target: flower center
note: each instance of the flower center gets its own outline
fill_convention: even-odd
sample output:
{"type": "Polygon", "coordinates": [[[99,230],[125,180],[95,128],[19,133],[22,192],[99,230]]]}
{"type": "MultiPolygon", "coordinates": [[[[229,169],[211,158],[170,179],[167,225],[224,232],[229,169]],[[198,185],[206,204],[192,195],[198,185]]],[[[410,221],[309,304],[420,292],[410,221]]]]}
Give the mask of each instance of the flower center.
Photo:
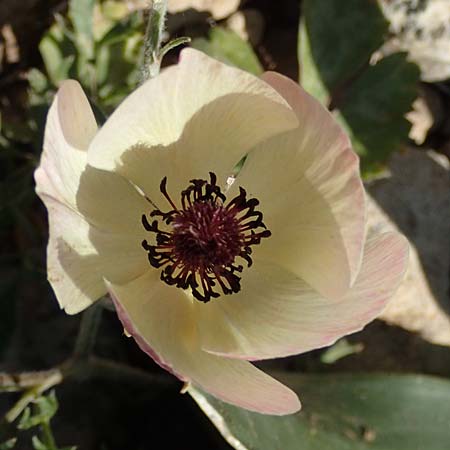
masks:
{"type": "Polygon", "coordinates": [[[260,243],[261,239],[272,235],[262,221],[264,215],[255,209],[259,202],[256,198],[247,199],[245,190],[241,187],[237,196],[227,203],[226,197],[216,183],[216,174],[210,173],[210,181],[198,179],[191,180],[189,185],[181,194],[181,208],[177,207],[167,192],[167,177],[163,178],[160,189],[172,208],[169,212],[162,212],[157,209],[152,211],[149,216],[153,218],[161,217],[150,222],[144,213],[142,220],[144,228],[155,235],[154,245],[145,240],[141,244],[147,252],[150,264],[157,269],[163,267],[160,279],[168,284],[184,289],[190,288],[195,298],[203,302],[221,296],[215,289],[219,287],[225,295],[240,292],[240,274],[244,266],[235,260],[241,259],[246,262],[248,267],[252,265],[251,246],[260,243]]]}

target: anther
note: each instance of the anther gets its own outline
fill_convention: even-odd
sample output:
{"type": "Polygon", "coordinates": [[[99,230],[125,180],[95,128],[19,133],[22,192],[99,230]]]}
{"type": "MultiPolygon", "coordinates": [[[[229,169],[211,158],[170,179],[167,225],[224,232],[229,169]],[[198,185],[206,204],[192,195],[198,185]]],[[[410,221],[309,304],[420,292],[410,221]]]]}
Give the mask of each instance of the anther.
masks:
{"type": "Polygon", "coordinates": [[[189,185],[181,194],[181,208],[177,207],[167,191],[167,177],[163,178],[160,185],[160,191],[173,209],[167,212],[163,212],[157,209],[150,213],[148,217],[161,219],[148,220],[146,215],[142,215],[142,223],[146,231],[155,234],[152,244],[145,240],[141,244],[148,253],[148,258],[151,265],[156,268],[162,268],[160,279],[169,285],[191,290],[194,297],[199,300],[205,302],[220,296],[218,288],[226,295],[239,292],[241,288],[239,275],[243,270],[243,265],[235,262],[239,258],[250,267],[253,262],[251,257],[252,251],[251,246],[260,244],[262,238],[268,238],[271,234],[263,222],[263,213],[254,209],[260,204],[256,198],[248,199],[245,189],[240,188],[238,195],[226,205],[226,197],[217,184],[217,176],[210,172],[210,181],[198,179],[191,180],[189,185]]]}

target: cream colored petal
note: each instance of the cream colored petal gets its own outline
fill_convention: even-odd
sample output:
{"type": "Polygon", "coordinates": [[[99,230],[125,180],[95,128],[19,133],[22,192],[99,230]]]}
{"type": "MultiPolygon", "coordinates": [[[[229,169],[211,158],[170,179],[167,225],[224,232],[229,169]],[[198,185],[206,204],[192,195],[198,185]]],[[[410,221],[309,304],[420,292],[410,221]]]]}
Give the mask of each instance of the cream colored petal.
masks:
{"type": "Polygon", "coordinates": [[[354,285],[344,298],[337,302],[327,300],[314,291],[300,279],[273,264],[257,261],[254,267],[248,269],[248,276],[243,280],[241,293],[196,306],[201,317],[199,327],[204,350],[230,357],[254,360],[292,355],[329,345],[344,335],[358,331],[379,315],[394,293],[403,277],[407,265],[408,245],[404,237],[396,233],[388,233],[367,239],[361,270],[354,285]]]}
{"type": "Polygon", "coordinates": [[[40,195],[48,195],[59,201],[74,207],[80,176],[86,165],[86,151],[97,130],[97,125],[88,101],[79,83],[73,80],[68,80],[62,83],[55,97],[48,114],[45,130],[43,149],[40,165],[36,173],[36,192],[40,195]]]}
{"type": "Polygon", "coordinates": [[[47,207],[49,223],[49,240],[47,248],[47,265],[48,279],[54,290],[59,304],[68,314],[75,314],[82,310],[106,293],[106,289],[103,280],[106,276],[118,283],[128,282],[150,268],[145,251],[142,249],[139,235],[128,235],[123,232],[105,231],[92,226],[80,213],[51,197],[42,194],[42,199],[47,207]]]}
{"type": "MultiPolygon", "coordinates": [[[[47,262],[48,278],[54,290],[61,307],[71,314],[79,312],[106,293],[103,277],[107,277],[116,282],[128,282],[150,268],[147,255],[141,244],[147,235],[140,221],[143,213],[147,212],[148,204],[128,183],[116,174],[103,172],[87,167],[80,178],[80,189],[75,200],[77,204],[75,208],[48,195],[40,194],[42,200],[47,207],[49,223],[49,241],[47,249],[47,262]]],[[[46,171],[38,168],[35,177],[40,184],[46,186],[51,185],[46,171]]]]}
{"type": "Polygon", "coordinates": [[[231,360],[203,352],[198,346],[195,310],[191,299],[186,296],[183,291],[166,285],[159,280],[159,272],[154,270],[126,285],[110,285],[110,290],[124,328],[134,337],[141,349],[151,356],[157,363],[183,380],[188,381],[227,402],[252,410],[269,414],[288,414],[296,411],[301,407],[296,394],[246,361],[231,360]]]}
{"type": "Polygon", "coordinates": [[[160,198],[159,183],[164,176],[168,176],[168,183],[178,195],[191,178],[207,178],[210,171],[216,172],[222,184],[235,165],[253,146],[269,137],[296,127],[299,122],[288,104],[273,88],[253,75],[221,63],[193,49],[184,49],[178,65],[167,68],[157,77],[148,81],[127,98],[116,110],[97,134],[88,151],[88,162],[97,168],[116,171],[132,181],[141,188],[155,201],[160,198]]]}
{"type": "Polygon", "coordinates": [[[130,182],[118,174],[97,169],[88,165],[80,178],[80,183],[76,200],[78,209],[90,225],[89,234],[89,239],[98,254],[110,258],[113,263],[99,267],[104,277],[113,282],[122,283],[132,280],[150,269],[148,254],[142,247],[143,240],[153,240],[155,235],[145,230],[142,223],[142,216],[150,213],[154,208],[130,182]]]}
{"type": "Polygon", "coordinates": [[[76,198],[76,206],[80,212],[93,227],[110,232],[117,232],[127,234],[130,241],[135,240],[140,243],[146,234],[142,224],[142,215],[151,212],[154,208],[136,188],[127,180],[116,173],[99,170],[88,165],[80,178],[80,184],[76,198]]]}
{"type": "Polygon", "coordinates": [[[351,150],[349,140],[330,114],[321,105],[294,82],[280,75],[268,73],[264,79],[273,85],[291,104],[299,119],[298,129],[273,138],[256,147],[249,155],[245,164],[229,193],[230,197],[236,194],[238,185],[244,187],[250,195],[260,200],[265,223],[272,232],[272,238],[265,240],[257,251],[266,259],[297,274],[322,294],[331,298],[339,298],[346,292],[354,281],[359,269],[365,235],[365,200],[363,186],[360,178],[358,156],[351,150]]]}
{"type": "Polygon", "coordinates": [[[45,132],[44,147],[40,165],[35,173],[36,191],[47,207],[49,217],[48,276],[61,306],[69,313],[79,312],[106,293],[103,277],[119,282],[126,282],[136,277],[149,268],[148,257],[141,244],[146,235],[141,222],[142,214],[148,213],[153,208],[136,190],[130,183],[117,174],[104,172],[86,165],[87,149],[98,128],[86,97],[77,82],[69,80],[62,84],[49,111],[45,132]]]}
{"type": "Polygon", "coordinates": [[[49,226],[49,240],[47,248],[47,273],[48,279],[55,293],[60,306],[69,314],[75,314],[86,308],[107,292],[101,275],[98,271],[98,256],[88,238],[89,226],[85,220],[76,212],[66,205],[55,200],[51,197],[42,196],[48,210],[49,226]]]}

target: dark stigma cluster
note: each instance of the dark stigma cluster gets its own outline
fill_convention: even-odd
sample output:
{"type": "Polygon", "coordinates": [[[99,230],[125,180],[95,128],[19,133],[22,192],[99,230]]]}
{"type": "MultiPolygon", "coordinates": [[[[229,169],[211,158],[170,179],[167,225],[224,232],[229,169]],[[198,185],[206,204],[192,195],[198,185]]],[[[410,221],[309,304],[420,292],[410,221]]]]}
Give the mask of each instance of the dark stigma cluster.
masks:
{"type": "Polygon", "coordinates": [[[176,206],[167,191],[167,177],[163,178],[159,189],[172,208],[169,212],[163,212],[157,209],[149,213],[150,221],[144,213],[142,220],[144,229],[156,235],[152,243],[144,239],[142,246],[147,251],[150,264],[156,268],[162,268],[161,280],[169,285],[184,289],[191,289],[194,298],[205,303],[220,296],[219,289],[226,295],[239,292],[241,288],[241,279],[239,275],[243,270],[243,265],[239,263],[239,259],[249,267],[252,265],[251,246],[259,244],[262,238],[268,238],[272,233],[264,226],[262,213],[255,210],[259,203],[256,198],[247,199],[246,191],[240,186],[238,195],[228,202],[217,183],[217,176],[210,172],[210,181],[199,179],[191,180],[189,185],[181,194],[181,207],[176,206]]]}

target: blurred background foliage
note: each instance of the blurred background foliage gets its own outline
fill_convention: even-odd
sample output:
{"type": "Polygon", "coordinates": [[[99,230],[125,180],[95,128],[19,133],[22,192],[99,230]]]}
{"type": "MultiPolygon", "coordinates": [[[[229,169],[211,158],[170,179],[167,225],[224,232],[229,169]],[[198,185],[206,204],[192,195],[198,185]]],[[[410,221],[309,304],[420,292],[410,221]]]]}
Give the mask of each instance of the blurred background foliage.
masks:
{"type": "MultiPolygon", "coordinates": [[[[286,418],[267,417],[230,407],[198,391],[193,396],[200,409],[186,396],[180,397],[177,383],[148,384],[141,371],[139,377],[108,376],[69,382],[57,387],[60,410],[55,395],[39,396],[13,426],[0,425],[0,449],[58,450],[57,442],[76,444],[79,449],[125,449],[169,448],[302,449],[446,450],[450,437],[450,354],[447,346],[434,345],[402,329],[377,322],[358,335],[339,341],[333,348],[262,365],[275,371],[300,393],[305,409],[298,415],[286,418]],[[371,372],[396,372],[395,377],[371,372]],[[406,371],[425,375],[401,375],[406,371]],[[212,428],[206,417],[217,427],[212,428]]],[[[41,151],[46,113],[60,82],[68,78],[77,79],[86,91],[100,124],[137,85],[146,18],[146,0],[28,0],[21,2],[2,0],[0,15],[0,371],[43,370],[60,363],[71,353],[80,319],[60,314],[45,275],[46,213],[34,194],[32,175],[41,151]]],[[[430,81],[421,60],[414,62],[405,44],[385,50],[393,38],[393,27],[382,12],[389,12],[389,4],[405,5],[411,13],[424,10],[432,1],[401,0],[381,2],[362,0],[288,0],[281,2],[258,0],[170,1],[165,42],[184,35],[192,38],[191,45],[224,62],[260,76],[264,70],[276,70],[298,81],[333,113],[348,132],[361,159],[363,175],[368,180],[386,176],[391,156],[411,145],[424,151],[431,146],[447,158],[450,153],[450,125],[447,119],[450,106],[450,83],[444,78],[430,81]]],[[[149,374],[164,376],[132,343],[122,338],[122,331],[113,313],[105,311],[94,353],[149,374]]],[[[17,399],[17,393],[4,393],[0,398],[0,412],[5,413],[17,399]]],[[[179,48],[167,54],[162,65],[175,64],[179,48]]]]}

